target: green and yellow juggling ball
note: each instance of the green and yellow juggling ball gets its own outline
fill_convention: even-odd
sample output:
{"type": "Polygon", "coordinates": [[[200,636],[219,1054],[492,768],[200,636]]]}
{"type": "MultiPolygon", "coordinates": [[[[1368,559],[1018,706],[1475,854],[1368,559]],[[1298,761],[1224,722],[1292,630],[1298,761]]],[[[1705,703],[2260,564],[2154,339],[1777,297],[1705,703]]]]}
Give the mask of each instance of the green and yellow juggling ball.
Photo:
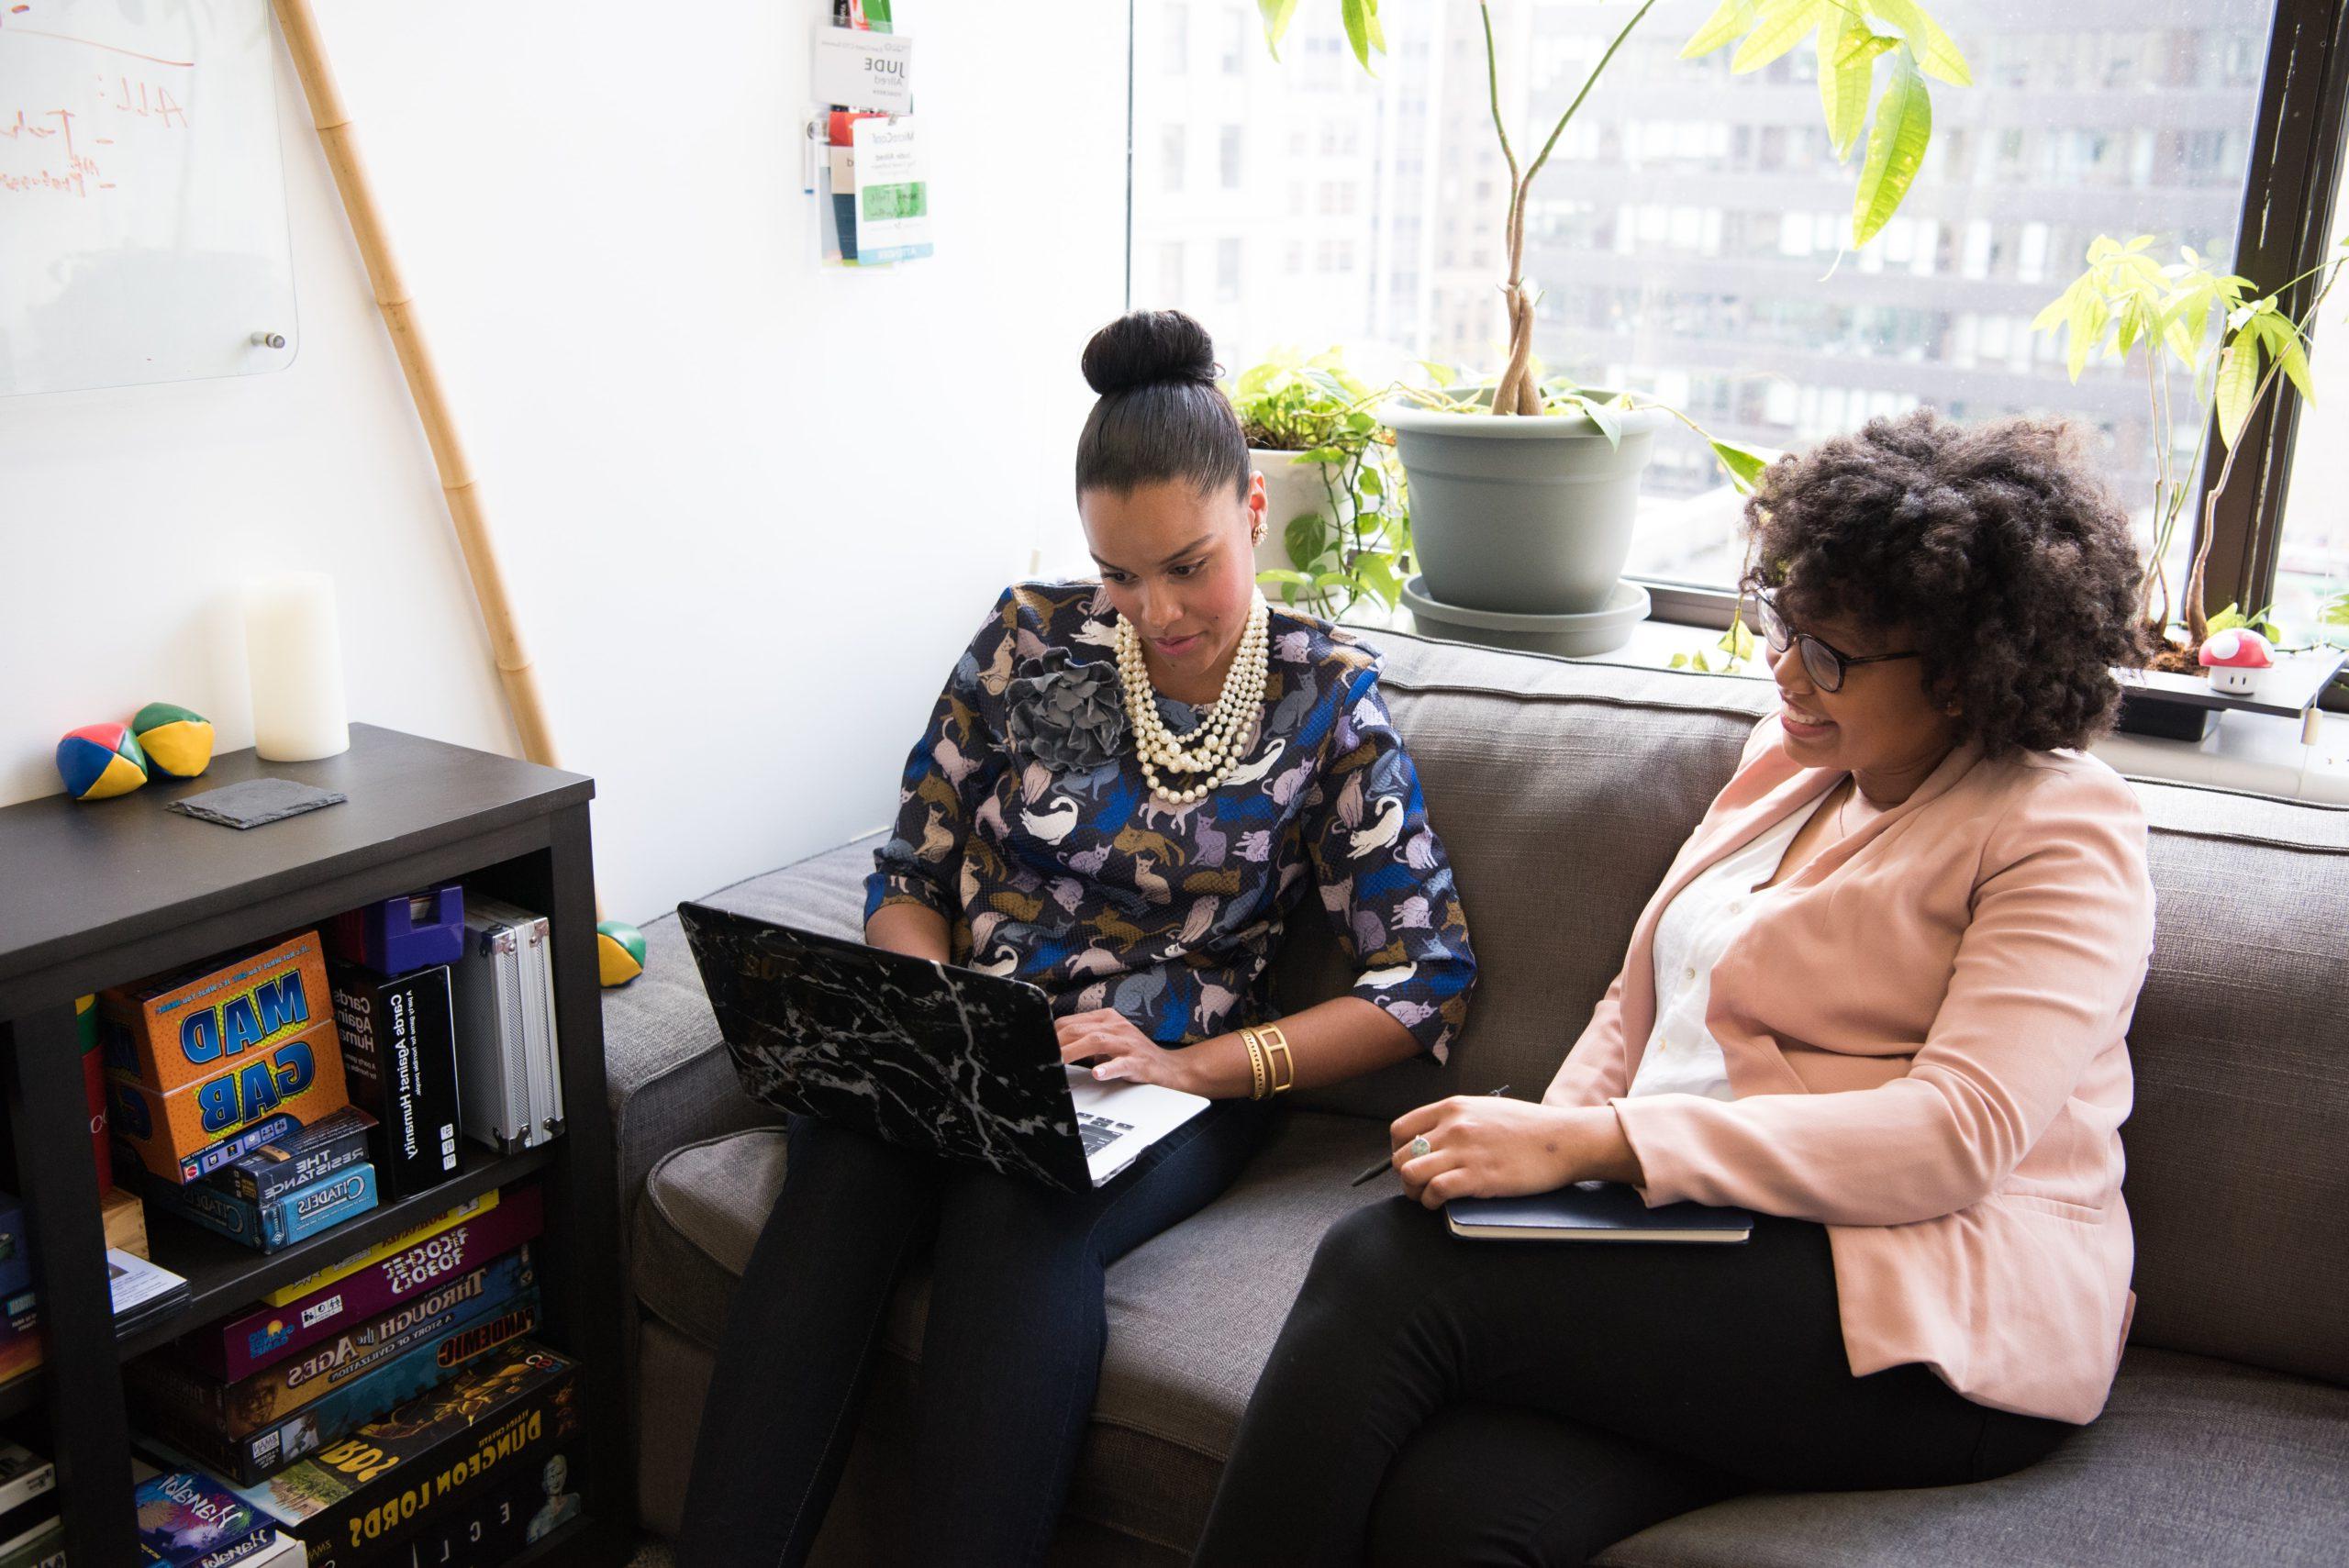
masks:
{"type": "Polygon", "coordinates": [[[640,931],[631,925],[618,920],[604,920],[596,926],[600,984],[607,989],[623,985],[638,977],[644,971],[646,961],[646,943],[640,931]]]}
{"type": "Polygon", "coordinates": [[[78,800],[91,801],[115,797],[137,789],[148,782],[148,763],[138,742],[127,728],[115,722],[84,726],[63,736],[57,748],[54,760],[70,795],[78,800]]]}
{"type": "Polygon", "coordinates": [[[154,702],[139,710],[129,728],[155,771],[175,777],[191,778],[203,774],[210,762],[214,742],[214,728],[208,720],[193,711],[171,703],[154,702]]]}

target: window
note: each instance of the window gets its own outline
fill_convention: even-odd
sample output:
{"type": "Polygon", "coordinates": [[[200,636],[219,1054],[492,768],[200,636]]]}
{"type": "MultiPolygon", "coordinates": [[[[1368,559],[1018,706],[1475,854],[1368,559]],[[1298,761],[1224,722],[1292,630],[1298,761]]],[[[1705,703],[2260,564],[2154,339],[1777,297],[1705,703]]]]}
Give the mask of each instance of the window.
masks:
{"type": "Polygon", "coordinates": [[[1161,192],[1170,195],[1181,193],[1184,189],[1186,155],[1186,128],[1181,125],[1167,125],[1162,128],[1161,150],[1161,192]]]}
{"type": "Polygon", "coordinates": [[[1249,10],[1239,7],[1228,7],[1223,16],[1223,36],[1219,67],[1224,75],[1242,75],[1253,31],[1249,10]]]}
{"type": "MultiPolygon", "coordinates": [[[[1933,86],[1939,128],[1926,171],[1899,219],[1863,252],[1844,251],[1857,158],[1838,166],[1815,119],[1814,54],[1807,46],[1752,75],[1731,76],[1726,52],[1690,61],[1677,57],[1691,19],[1658,9],[1609,66],[1533,188],[1525,270],[1542,294],[1534,350],[1555,370],[1674,400],[1720,436],[1769,447],[1795,447],[1922,402],[1976,419],[2022,412],[2065,412],[2087,428],[2109,477],[2147,527],[2154,463],[2139,371],[2094,367],[2072,386],[2058,343],[2028,331],[2030,317],[2076,274],[2094,235],[2154,233],[2160,245],[2228,254],[2240,215],[2276,0],[2150,0],[2065,25],[2064,9],[1983,0],[1937,0],[1932,8],[1970,56],[1976,87],[1933,86]]],[[[1507,173],[1493,136],[1477,7],[1432,5],[1382,8],[1390,51],[1375,80],[1355,66],[1334,18],[1301,6],[1278,64],[1252,31],[1241,64],[1250,133],[1299,159],[1319,150],[1306,203],[1252,212],[1251,239],[1309,264],[1310,289],[1261,268],[1233,301],[1215,290],[1165,300],[1202,315],[1227,365],[1241,367],[1276,344],[1341,343],[1375,374],[1411,374],[1410,360],[1450,361],[1489,374],[1507,339],[1498,296],[1507,173]]],[[[1675,428],[1661,438],[1643,493],[1658,521],[1635,536],[1632,571],[1666,581],[1724,585],[1739,572],[1740,501],[1696,439],[1675,428]]],[[[1573,0],[1493,0],[1503,50],[1505,110],[1520,150],[1544,134],[1621,23],[1621,8],[1573,0]]],[[[1181,186],[1175,178],[1134,191],[1135,241],[1217,239],[1231,219],[1163,200],[1181,186]]],[[[1230,110],[1138,72],[1136,121],[1217,126],[1230,110]]],[[[2303,562],[2349,535],[2312,514],[2287,553],[2303,562]]],[[[1149,37],[1147,16],[1175,0],[1134,0],[1149,37]]],[[[2349,417],[2349,351],[2336,400],[2349,417]]]]}
{"type": "MultiPolygon", "coordinates": [[[[2344,279],[2325,300],[2310,331],[2310,354],[2318,399],[2301,406],[2277,552],[2273,613],[2293,641],[2324,639],[2349,645],[2349,628],[2321,626],[2318,613],[2331,599],[2349,592],[2349,508],[2342,498],[2349,494],[2349,279],[2344,279]]],[[[2349,174],[2333,206],[2336,232],[2349,218],[2349,174]]],[[[2230,485],[2243,482],[2239,473],[2230,485]]]]}
{"type": "Polygon", "coordinates": [[[1219,146],[1219,183],[1222,189],[1234,192],[1242,186],[1243,134],[1241,126],[1227,125],[1220,128],[1219,146]]]}
{"type": "Polygon", "coordinates": [[[1159,298],[1163,301],[1174,301],[1185,298],[1186,295],[1185,246],[1182,240],[1163,241],[1160,247],[1159,298]]]}
{"type": "Polygon", "coordinates": [[[1216,292],[1219,301],[1235,301],[1241,295],[1242,243],[1239,238],[1226,237],[1218,240],[1216,292]]]}
{"type": "Polygon", "coordinates": [[[1186,72],[1189,38],[1187,5],[1182,0],[1160,0],[1162,51],[1161,69],[1166,74],[1179,75],[1186,72]]]}

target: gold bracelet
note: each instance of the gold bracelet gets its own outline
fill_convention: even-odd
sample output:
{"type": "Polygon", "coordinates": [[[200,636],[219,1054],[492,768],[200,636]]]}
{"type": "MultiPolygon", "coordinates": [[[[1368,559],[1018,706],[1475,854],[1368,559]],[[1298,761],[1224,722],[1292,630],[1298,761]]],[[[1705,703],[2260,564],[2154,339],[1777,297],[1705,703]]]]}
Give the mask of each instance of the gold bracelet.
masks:
{"type": "Polygon", "coordinates": [[[1252,1099],[1260,1100],[1267,1096],[1268,1069],[1266,1059],[1256,1030],[1244,1027],[1240,1032],[1243,1043],[1249,1054],[1252,1070],[1252,1099]]]}
{"type": "Polygon", "coordinates": [[[1272,1078],[1271,1094],[1275,1095],[1286,1092],[1294,1085],[1296,1076],[1293,1051],[1283,1032],[1277,1026],[1264,1026],[1259,1032],[1259,1038],[1265,1053],[1272,1078]]]}

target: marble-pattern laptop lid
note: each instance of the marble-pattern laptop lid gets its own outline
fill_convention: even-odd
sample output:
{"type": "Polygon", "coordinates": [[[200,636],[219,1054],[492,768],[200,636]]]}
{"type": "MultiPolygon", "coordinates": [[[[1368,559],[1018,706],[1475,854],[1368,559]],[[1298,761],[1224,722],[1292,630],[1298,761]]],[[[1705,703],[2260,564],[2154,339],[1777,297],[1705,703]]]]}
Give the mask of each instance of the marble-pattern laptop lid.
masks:
{"type": "Polygon", "coordinates": [[[689,902],[677,911],[744,1091],[763,1104],[875,1134],[901,1146],[979,1163],[1064,1190],[1085,1193],[1092,1186],[1048,999],[1037,986],[885,951],[689,902]]]}

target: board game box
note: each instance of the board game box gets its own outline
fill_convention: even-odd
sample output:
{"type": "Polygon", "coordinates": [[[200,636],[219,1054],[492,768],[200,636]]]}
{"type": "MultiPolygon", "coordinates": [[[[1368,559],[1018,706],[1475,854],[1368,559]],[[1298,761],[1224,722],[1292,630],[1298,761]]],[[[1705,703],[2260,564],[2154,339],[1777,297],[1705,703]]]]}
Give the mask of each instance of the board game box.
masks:
{"type": "Polygon", "coordinates": [[[212,1184],[250,1203],[263,1203],[368,1158],[368,1134],[374,1125],[373,1118],[361,1107],[351,1105],[307,1127],[301,1127],[258,1147],[227,1165],[210,1178],[212,1184]]]}
{"type": "Polygon", "coordinates": [[[205,1182],[184,1185],[149,1183],[146,1195],[161,1209],[263,1252],[276,1251],[375,1208],[378,1199],[373,1166],[363,1162],[258,1204],[205,1182]]]}
{"type": "Polygon", "coordinates": [[[245,1436],[264,1424],[283,1419],[315,1400],[366,1375],[419,1345],[508,1309],[536,1281],[534,1260],[527,1244],[458,1278],[447,1281],[402,1305],[237,1382],[225,1382],[191,1366],[169,1346],[125,1367],[126,1382],[148,1408],[167,1409],[232,1437],[245,1436]]]}
{"type": "Polygon", "coordinates": [[[323,1395],[285,1418],[233,1439],[169,1408],[140,1408],[155,1431],[209,1468],[242,1485],[260,1481],[399,1405],[445,1382],[452,1373],[538,1329],[540,1315],[539,1290],[534,1283],[501,1314],[484,1317],[417,1345],[362,1376],[323,1395]]]}
{"type": "Polygon", "coordinates": [[[262,1299],[270,1306],[282,1307],[304,1297],[317,1288],[347,1276],[429,1237],[495,1209],[500,1202],[498,1189],[492,1189],[458,1203],[432,1218],[267,1294],[262,1299]]]}
{"type": "Polygon", "coordinates": [[[238,1488],[238,1495],[277,1520],[279,1530],[305,1541],[312,1568],[362,1568],[369,1557],[397,1562],[396,1543],[534,1469],[541,1473],[551,1451],[564,1451],[574,1467],[583,1429],[575,1362],[533,1340],[523,1340],[489,1358],[258,1485],[238,1488]]]}
{"type": "Polygon", "coordinates": [[[335,1016],[342,1044],[348,1093],[378,1119],[375,1162],[386,1198],[412,1196],[447,1181],[458,1170],[458,1091],[451,974],[445,963],[394,977],[362,965],[336,961],[328,965],[335,1016]]]}
{"type": "Polygon", "coordinates": [[[539,1236],[542,1221],[541,1188],[533,1184],[510,1190],[494,1207],[417,1239],[352,1273],[338,1277],[282,1306],[266,1306],[223,1323],[206,1326],[179,1341],[179,1351],[189,1363],[228,1382],[241,1379],[298,1350],[328,1339],[539,1236]]]}

